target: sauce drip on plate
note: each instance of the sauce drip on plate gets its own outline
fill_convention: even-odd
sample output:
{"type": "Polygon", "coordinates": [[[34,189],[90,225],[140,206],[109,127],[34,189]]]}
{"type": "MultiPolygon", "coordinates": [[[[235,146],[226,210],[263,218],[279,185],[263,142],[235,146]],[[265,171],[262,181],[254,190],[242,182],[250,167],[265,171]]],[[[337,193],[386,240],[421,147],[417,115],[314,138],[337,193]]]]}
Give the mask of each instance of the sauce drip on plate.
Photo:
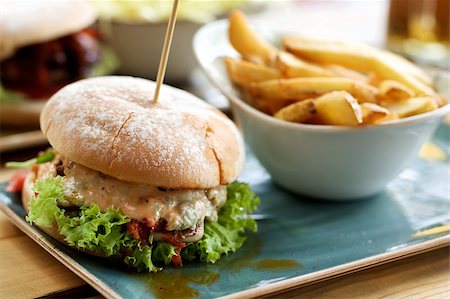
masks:
{"type": "Polygon", "coordinates": [[[211,271],[198,271],[185,273],[180,269],[175,269],[172,271],[166,271],[166,270],[156,273],[149,274],[145,277],[148,282],[148,286],[153,295],[157,298],[177,298],[181,299],[186,298],[194,298],[200,295],[199,291],[189,285],[195,284],[204,285],[210,285],[217,281],[220,277],[219,273],[211,271]]]}
{"type": "Polygon", "coordinates": [[[262,243],[257,235],[250,234],[245,245],[237,252],[232,255],[226,257],[214,265],[207,265],[204,270],[197,268],[165,269],[161,272],[155,273],[151,273],[142,276],[149,289],[155,298],[195,298],[201,295],[196,286],[201,285],[206,286],[211,285],[219,280],[221,271],[225,271],[231,273],[236,273],[247,269],[251,269],[255,271],[268,271],[272,272],[281,271],[291,271],[303,267],[298,261],[289,259],[258,259],[262,250],[262,243]]]}
{"type": "Polygon", "coordinates": [[[256,270],[267,271],[276,271],[293,268],[300,267],[301,265],[296,260],[286,259],[279,259],[281,260],[273,259],[266,259],[253,263],[252,268],[256,270]]]}

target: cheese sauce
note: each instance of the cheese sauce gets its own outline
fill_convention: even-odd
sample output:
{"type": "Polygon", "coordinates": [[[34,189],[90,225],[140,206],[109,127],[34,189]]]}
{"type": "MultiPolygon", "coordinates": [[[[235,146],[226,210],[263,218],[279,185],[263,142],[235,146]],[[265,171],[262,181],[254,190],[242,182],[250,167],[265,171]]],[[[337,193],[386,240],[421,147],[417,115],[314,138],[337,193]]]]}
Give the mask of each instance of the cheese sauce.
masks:
{"type": "MultiPolygon", "coordinates": [[[[212,221],[217,221],[217,212],[226,200],[226,186],[222,185],[211,189],[177,190],[168,190],[145,184],[126,182],[104,174],[70,161],[64,161],[64,173],[63,182],[67,199],[72,205],[78,206],[92,203],[96,203],[102,211],[109,207],[119,208],[123,214],[133,219],[140,220],[145,219],[156,222],[163,220],[167,223],[165,227],[166,231],[194,229],[198,223],[202,224],[205,218],[212,221]]],[[[38,171],[38,178],[43,178],[51,175],[56,176],[56,161],[45,164],[41,164],[38,171]]],[[[202,229],[196,234],[195,239],[200,239],[204,233],[202,229]]]]}

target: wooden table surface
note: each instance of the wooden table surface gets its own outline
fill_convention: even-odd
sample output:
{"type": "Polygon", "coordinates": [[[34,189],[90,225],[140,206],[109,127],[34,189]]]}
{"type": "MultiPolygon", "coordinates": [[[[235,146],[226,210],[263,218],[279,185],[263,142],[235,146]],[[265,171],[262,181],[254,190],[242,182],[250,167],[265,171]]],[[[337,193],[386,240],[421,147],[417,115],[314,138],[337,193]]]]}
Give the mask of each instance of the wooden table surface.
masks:
{"type": "MultiPolygon", "coordinates": [[[[400,297],[429,298],[442,298],[450,296],[450,246],[439,249],[359,272],[327,281],[295,289],[269,298],[356,298],[396,298],[400,297]]],[[[55,298],[88,297],[101,297],[98,293],[54,258],[18,229],[0,211],[0,298],[22,298],[51,297],[55,298]]],[[[2,154],[2,164],[9,160],[23,160],[33,157],[39,149],[34,148],[10,153],[2,154]]],[[[0,172],[0,181],[7,180],[13,172],[1,167],[0,172]]]]}

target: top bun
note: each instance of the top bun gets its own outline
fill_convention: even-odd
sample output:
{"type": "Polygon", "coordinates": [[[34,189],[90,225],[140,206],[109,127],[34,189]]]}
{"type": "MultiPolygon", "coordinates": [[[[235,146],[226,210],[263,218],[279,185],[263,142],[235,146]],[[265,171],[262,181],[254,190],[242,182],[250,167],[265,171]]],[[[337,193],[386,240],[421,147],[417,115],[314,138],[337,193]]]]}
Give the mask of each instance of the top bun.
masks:
{"type": "Polygon", "coordinates": [[[242,138],[232,121],[219,111],[198,98],[179,89],[163,85],[156,106],[152,101],[156,83],[152,81],[133,77],[110,76],[82,80],[66,86],[51,97],[42,111],[40,120],[41,128],[52,146],[61,154],[71,160],[85,166],[125,181],[148,184],[168,188],[209,188],[234,181],[240,172],[244,162],[244,151],[242,138]]]}
{"type": "Polygon", "coordinates": [[[1,1],[0,6],[0,59],[6,58],[14,53],[18,48],[33,44],[49,41],[67,35],[77,32],[93,24],[97,17],[97,13],[93,4],[89,1],[77,0],[65,0],[63,1],[1,1]]]}

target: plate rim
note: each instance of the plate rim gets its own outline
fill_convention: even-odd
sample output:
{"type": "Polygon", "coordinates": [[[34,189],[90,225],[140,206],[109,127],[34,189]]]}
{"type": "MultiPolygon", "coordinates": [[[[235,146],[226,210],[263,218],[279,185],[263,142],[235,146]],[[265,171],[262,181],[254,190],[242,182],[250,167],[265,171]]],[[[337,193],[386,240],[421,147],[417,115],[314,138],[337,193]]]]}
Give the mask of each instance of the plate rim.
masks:
{"type": "Polygon", "coordinates": [[[450,234],[417,244],[408,245],[399,249],[375,255],[310,273],[297,276],[270,283],[266,285],[248,289],[224,296],[219,297],[225,299],[250,298],[283,292],[305,286],[326,281],[386,264],[395,261],[430,251],[445,247],[450,245],[450,234]]]}
{"type": "MultiPolygon", "coordinates": [[[[317,271],[308,274],[304,274],[274,282],[261,286],[252,287],[248,289],[230,294],[220,297],[225,299],[246,298],[252,298],[297,288],[311,284],[325,281],[385,264],[408,257],[416,255],[450,245],[450,234],[416,244],[407,245],[401,248],[349,262],[317,271]]],[[[3,193],[0,193],[0,209],[12,222],[16,226],[61,263],[107,298],[124,298],[116,292],[66,253],[51,243],[48,238],[37,228],[30,225],[21,217],[10,208],[2,198],[8,197],[3,193]]]]}

